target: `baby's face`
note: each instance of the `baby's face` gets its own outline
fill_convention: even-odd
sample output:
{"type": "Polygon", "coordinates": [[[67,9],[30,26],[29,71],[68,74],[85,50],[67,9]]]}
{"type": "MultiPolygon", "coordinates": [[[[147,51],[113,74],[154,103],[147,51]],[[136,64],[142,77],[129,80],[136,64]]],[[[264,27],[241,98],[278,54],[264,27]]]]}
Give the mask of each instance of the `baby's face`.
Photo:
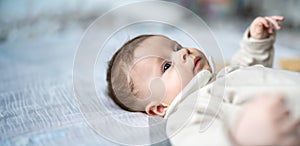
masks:
{"type": "Polygon", "coordinates": [[[182,90],[195,75],[199,72],[204,69],[211,71],[209,64],[207,59],[203,53],[197,49],[191,48],[183,48],[176,42],[165,37],[161,36],[153,36],[143,41],[136,49],[134,53],[135,60],[131,70],[130,75],[133,81],[134,87],[138,92],[138,95],[143,97],[145,99],[149,99],[152,101],[158,101],[166,105],[170,105],[173,100],[182,90]]]}

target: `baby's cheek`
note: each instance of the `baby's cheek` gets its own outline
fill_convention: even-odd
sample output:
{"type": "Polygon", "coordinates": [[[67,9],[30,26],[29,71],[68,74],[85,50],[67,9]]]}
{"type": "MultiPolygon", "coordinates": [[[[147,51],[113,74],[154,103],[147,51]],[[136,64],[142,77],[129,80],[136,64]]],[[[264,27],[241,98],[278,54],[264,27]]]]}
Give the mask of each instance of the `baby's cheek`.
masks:
{"type": "Polygon", "coordinates": [[[169,104],[170,104],[177,95],[181,92],[183,87],[184,87],[183,84],[182,80],[178,74],[176,73],[173,74],[169,74],[171,75],[167,78],[165,79],[163,79],[165,83],[166,89],[165,87],[166,91],[166,92],[164,101],[169,104]]]}
{"type": "Polygon", "coordinates": [[[164,82],[161,78],[154,78],[150,81],[149,85],[149,89],[150,97],[153,99],[158,100],[162,100],[164,97],[166,93],[166,86],[164,82]]]}

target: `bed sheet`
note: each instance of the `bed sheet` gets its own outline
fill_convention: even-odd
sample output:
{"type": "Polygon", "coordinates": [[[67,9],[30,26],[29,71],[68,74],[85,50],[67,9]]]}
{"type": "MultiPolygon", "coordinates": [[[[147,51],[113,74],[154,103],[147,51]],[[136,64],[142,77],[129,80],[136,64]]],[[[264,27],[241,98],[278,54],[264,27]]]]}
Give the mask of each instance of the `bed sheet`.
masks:
{"type": "MultiPolygon", "coordinates": [[[[79,41],[80,35],[75,36],[71,35],[67,37],[63,36],[21,41],[17,43],[11,42],[7,42],[0,44],[0,134],[0,145],[10,146],[11,145],[105,145],[120,145],[99,135],[89,124],[81,112],[73,90],[72,77],[72,69],[74,56],[79,41]]],[[[148,123],[147,119],[141,121],[139,118],[141,118],[140,114],[133,114],[123,111],[111,102],[105,105],[111,110],[108,114],[112,114],[118,119],[131,123],[147,125],[148,123]]],[[[127,131],[122,132],[127,134],[122,135],[124,139],[134,136],[134,134],[127,131]]],[[[116,132],[123,129],[115,129],[111,132],[116,132]]],[[[102,117],[105,123],[105,119],[110,117],[102,117]]],[[[109,101],[108,97],[102,97],[107,99],[109,101]]],[[[108,124],[107,127],[112,126],[108,124]]],[[[146,133],[148,136],[150,133],[146,133]]]]}

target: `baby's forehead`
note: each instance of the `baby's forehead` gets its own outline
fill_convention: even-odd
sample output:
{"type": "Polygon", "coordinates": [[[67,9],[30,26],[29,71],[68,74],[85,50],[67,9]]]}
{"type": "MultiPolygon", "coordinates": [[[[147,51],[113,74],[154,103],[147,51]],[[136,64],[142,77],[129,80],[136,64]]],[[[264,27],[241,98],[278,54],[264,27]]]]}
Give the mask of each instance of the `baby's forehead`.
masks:
{"type": "Polygon", "coordinates": [[[139,59],[139,58],[151,55],[157,56],[161,56],[161,55],[165,56],[167,53],[169,56],[170,52],[170,51],[175,50],[180,46],[176,41],[172,40],[167,37],[161,36],[153,36],[148,38],[142,42],[138,46],[135,50],[134,53],[134,57],[139,59]]]}
{"type": "Polygon", "coordinates": [[[155,41],[160,41],[158,40],[165,41],[175,41],[166,36],[162,35],[155,35],[151,37],[150,37],[143,42],[147,42],[148,40],[148,42],[155,41]]]}
{"type": "Polygon", "coordinates": [[[141,42],[140,46],[144,46],[142,47],[147,46],[170,46],[174,47],[172,46],[177,45],[182,46],[179,43],[174,40],[173,40],[166,36],[162,35],[154,35],[156,36],[152,36],[148,38],[142,42],[141,42]]]}

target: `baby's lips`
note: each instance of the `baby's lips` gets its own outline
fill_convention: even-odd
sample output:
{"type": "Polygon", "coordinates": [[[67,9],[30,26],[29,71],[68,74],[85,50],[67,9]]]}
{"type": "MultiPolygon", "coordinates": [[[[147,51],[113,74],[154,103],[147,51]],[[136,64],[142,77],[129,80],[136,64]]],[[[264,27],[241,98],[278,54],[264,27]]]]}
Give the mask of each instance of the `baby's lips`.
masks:
{"type": "Polygon", "coordinates": [[[195,67],[196,68],[199,61],[201,61],[201,57],[199,56],[195,56],[193,60],[194,62],[194,68],[193,68],[195,71],[195,67]]]}
{"type": "Polygon", "coordinates": [[[199,56],[195,56],[194,61],[194,66],[196,66],[197,62],[201,60],[201,57],[199,56]]]}

